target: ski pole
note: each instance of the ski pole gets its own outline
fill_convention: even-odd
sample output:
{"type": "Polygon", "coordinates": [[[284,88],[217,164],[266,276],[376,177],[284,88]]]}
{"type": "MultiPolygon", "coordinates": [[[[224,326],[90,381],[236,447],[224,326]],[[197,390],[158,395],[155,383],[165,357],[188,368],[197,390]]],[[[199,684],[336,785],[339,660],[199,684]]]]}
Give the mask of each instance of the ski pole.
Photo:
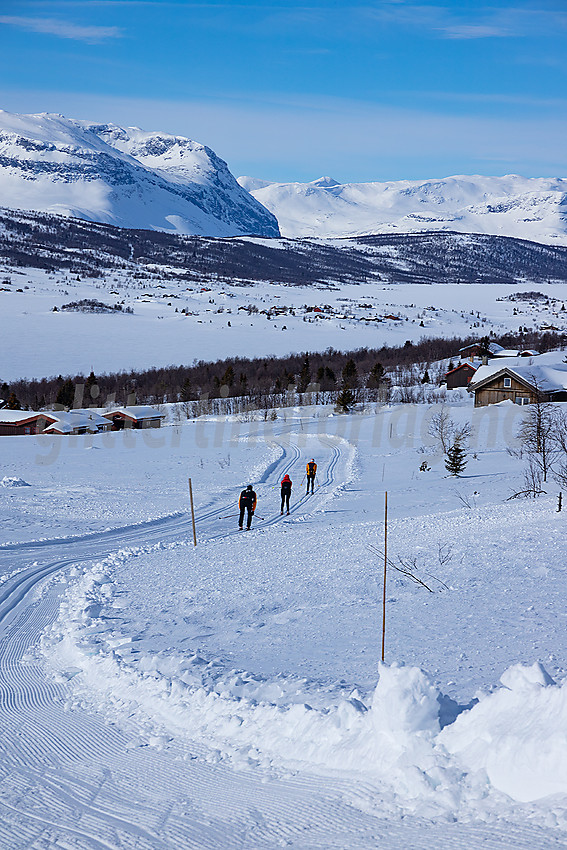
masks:
{"type": "Polygon", "coordinates": [[[221,516],[216,519],[223,520],[221,519],[231,518],[237,516],[239,516],[239,511],[238,513],[230,514],[231,515],[221,516]]]}

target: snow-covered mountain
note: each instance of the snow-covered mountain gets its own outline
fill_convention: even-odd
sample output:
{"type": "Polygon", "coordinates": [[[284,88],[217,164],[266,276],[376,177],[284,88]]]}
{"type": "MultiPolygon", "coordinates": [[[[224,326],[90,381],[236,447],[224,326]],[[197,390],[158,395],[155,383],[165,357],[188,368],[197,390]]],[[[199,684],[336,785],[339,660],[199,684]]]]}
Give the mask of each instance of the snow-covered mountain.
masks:
{"type": "Polygon", "coordinates": [[[70,119],[55,114],[19,115],[0,110],[0,202],[3,207],[48,212],[126,227],[174,231],[179,233],[212,236],[250,235],[279,236],[277,220],[239,185],[226,164],[209,148],[183,137],[70,119]]]}
{"type": "Polygon", "coordinates": [[[515,175],[503,177],[457,176],[437,180],[355,183],[341,184],[328,176],[309,183],[272,183],[248,177],[239,177],[239,183],[277,217],[282,235],[289,237],[339,237],[368,234],[421,232],[445,230],[516,237],[544,243],[567,245],[567,178],[527,178],[515,175]]]}

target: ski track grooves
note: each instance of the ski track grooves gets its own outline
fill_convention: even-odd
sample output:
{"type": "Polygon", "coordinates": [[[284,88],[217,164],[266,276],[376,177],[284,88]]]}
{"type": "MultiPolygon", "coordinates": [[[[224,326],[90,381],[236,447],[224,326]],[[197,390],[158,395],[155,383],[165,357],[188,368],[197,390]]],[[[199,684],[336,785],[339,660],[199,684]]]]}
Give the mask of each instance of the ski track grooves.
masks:
{"type": "MultiPolygon", "coordinates": [[[[66,683],[45,679],[43,668],[29,652],[59,610],[59,588],[55,576],[76,564],[96,560],[129,545],[144,545],[190,537],[190,516],[178,513],[152,521],[97,533],[0,547],[1,575],[8,576],[0,587],[0,715],[2,722],[0,775],[1,801],[0,846],[11,849],[43,845],[103,849],[114,848],[218,848],[228,840],[229,846],[248,846],[242,835],[254,836],[263,844],[282,835],[281,820],[290,820],[285,833],[295,838],[306,828],[295,821],[317,822],[322,830],[334,819],[328,810],[323,818],[311,801],[300,805],[294,793],[292,819],[289,807],[278,798],[269,801],[273,819],[271,828],[249,815],[243,824],[241,802],[227,799],[227,807],[239,809],[231,841],[225,817],[203,831],[193,817],[177,817],[166,830],[169,812],[156,811],[152,800],[163,800],[163,783],[169,775],[160,771],[159,761],[170,761],[170,754],[126,749],[127,735],[79,707],[64,710],[71,693],[66,683]],[[143,776],[142,803],[124,789],[122,796],[109,794],[106,805],[94,805],[106,783],[96,765],[108,765],[103,773],[118,777],[115,784],[143,776]],[[82,775],[83,765],[88,765],[87,775],[82,775]],[[148,774],[148,757],[152,768],[148,774]]],[[[281,476],[292,470],[302,456],[297,445],[280,443],[283,455],[266,469],[265,483],[274,475],[276,487],[281,476]]],[[[195,794],[195,782],[186,766],[175,772],[170,795],[184,793],[190,798],[195,794]]],[[[224,504],[198,512],[197,520],[202,527],[233,506],[224,504]]],[[[341,451],[335,446],[321,486],[331,484],[341,451]]],[[[218,780],[217,772],[231,774],[227,767],[207,768],[209,785],[218,780]]],[[[304,495],[293,507],[293,513],[302,512],[313,497],[304,495]]],[[[259,523],[258,528],[269,527],[281,519],[279,513],[259,523]]],[[[257,790],[258,778],[249,779],[257,790]]],[[[336,829],[345,831],[344,821],[336,829]]]]}
{"type": "MultiPolygon", "coordinates": [[[[299,850],[331,850],[408,847],[458,850],[481,845],[488,850],[545,850],[562,842],[550,840],[549,832],[529,827],[459,825],[449,844],[447,825],[418,821],[408,816],[401,818],[369,782],[352,783],[352,778],[322,779],[305,774],[267,780],[258,770],[234,772],[227,763],[211,761],[209,750],[192,745],[190,759],[185,748],[173,740],[163,751],[130,744],[137,727],[129,731],[127,717],[120,728],[74,702],[68,682],[48,679],[32,651],[40,636],[58,614],[61,589],[55,577],[73,564],[103,558],[118,548],[191,538],[190,516],[178,513],[147,523],[71,538],[10,545],[0,548],[1,575],[10,575],[0,586],[0,844],[2,850],[190,850],[256,850],[291,844],[299,850]],[[30,564],[31,558],[43,555],[45,562],[30,564]]],[[[290,511],[298,520],[318,504],[318,491],[331,492],[342,451],[331,436],[321,440],[332,450],[317,493],[300,497],[290,511]]],[[[295,468],[302,455],[298,447],[281,445],[283,455],[269,467],[262,481],[277,488],[281,476],[295,468]]],[[[199,525],[204,528],[233,505],[207,508],[198,514],[199,525]]],[[[283,519],[277,512],[255,526],[260,531],[283,519]]],[[[205,539],[228,537],[233,531],[205,539]]]]}

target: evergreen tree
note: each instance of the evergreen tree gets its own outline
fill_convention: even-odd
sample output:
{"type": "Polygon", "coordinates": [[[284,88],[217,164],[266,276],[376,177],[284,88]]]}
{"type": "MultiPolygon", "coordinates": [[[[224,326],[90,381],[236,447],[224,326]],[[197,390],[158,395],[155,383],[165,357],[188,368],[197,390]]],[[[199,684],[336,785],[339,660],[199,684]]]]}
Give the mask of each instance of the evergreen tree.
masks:
{"type": "Polygon", "coordinates": [[[92,369],[86,380],[85,385],[85,395],[87,399],[87,404],[89,399],[94,399],[98,398],[100,390],[99,391],[98,381],[95,375],[92,369]]]}
{"type": "Polygon", "coordinates": [[[232,388],[235,378],[233,366],[229,364],[226,369],[224,374],[220,380],[220,385],[225,385],[232,388]]]}
{"type": "Polygon", "coordinates": [[[56,404],[66,408],[71,408],[74,402],[75,388],[72,380],[69,378],[60,386],[56,398],[56,404]]]}
{"type": "Polygon", "coordinates": [[[310,364],[308,355],[306,355],[300,371],[297,386],[297,391],[300,393],[305,393],[311,381],[311,377],[310,364]]]}
{"type": "Polygon", "coordinates": [[[445,459],[445,465],[448,472],[454,476],[459,476],[461,472],[465,469],[467,461],[466,454],[462,444],[462,439],[456,438],[454,442],[447,451],[447,455],[445,459]]]}
{"type": "Polygon", "coordinates": [[[381,363],[376,362],[370,371],[367,383],[367,387],[373,389],[378,389],[384,381],[384,376],[385,370],[381,363]]]}
{"type": "Polygon", "coordinates": [[[427,369],[426,369],[422,378],[421,381],[422,384],[425,384],[430,382],[430,379],[429,374],[427,369]]]}
{"type": "Polygon", "coordinates": [[[342,412],[347,413],[353,406],[355,402],[355,396],[353,391],[349,388],[343,388],[339,394],[337,398],[336,404],[338,409],[342,412]]]}
{"type": "Polygon", "coordinates": [[[180,397],[180,401],[185,402],[191,400],[192,396],[192,386],[190,378],[187,376],[181,388],[180,397]]]}
{"type": "Polygon", "coordinates": [[[358,376],[356,364],[351,357],[346,363],[342,371],[342,383],[343,389],[355,389],[358,385],[358,376]]]}
{"type": "Polygon", "coordinates": [[[9,396],[7,402],[7,409],[14,410],[21,410],[22,407],[14,392],[12,391],[9,396]]]}

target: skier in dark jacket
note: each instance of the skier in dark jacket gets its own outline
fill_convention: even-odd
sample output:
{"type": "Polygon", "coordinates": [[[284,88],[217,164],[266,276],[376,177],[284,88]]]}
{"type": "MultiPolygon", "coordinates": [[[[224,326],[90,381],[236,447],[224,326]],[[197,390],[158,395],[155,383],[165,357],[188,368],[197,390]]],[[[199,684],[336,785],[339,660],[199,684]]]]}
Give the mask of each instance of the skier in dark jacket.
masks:
{"type": "Polygon", "coordinates": [[[317,471],[317,465],[313,458],[306,464],[307,490],[306,496],[308,495],[311,487],[311,492],[314,493],[314,487],[315,479],[317,471]]]}
{"type": "Polygon", "coordinates": [[[281,509],[280,514],[283,515],[284,511],[284,503],[287,507],[287,515],[291,514],[290,513],[289,504],[292,486],[292,482],[287,473],[283,478],[281,482],[281,509]]]}
{"type": "Polygon", "coordinates": [[[241,492],[239,500],[240,515],[239,518],[239,529],[242,530],[243,526],[245,512],[247,512],[247,530],[250,530],[253,515],[256,507],[257,497],[252,485],[248,485],[246,489],[241,492]]]}

